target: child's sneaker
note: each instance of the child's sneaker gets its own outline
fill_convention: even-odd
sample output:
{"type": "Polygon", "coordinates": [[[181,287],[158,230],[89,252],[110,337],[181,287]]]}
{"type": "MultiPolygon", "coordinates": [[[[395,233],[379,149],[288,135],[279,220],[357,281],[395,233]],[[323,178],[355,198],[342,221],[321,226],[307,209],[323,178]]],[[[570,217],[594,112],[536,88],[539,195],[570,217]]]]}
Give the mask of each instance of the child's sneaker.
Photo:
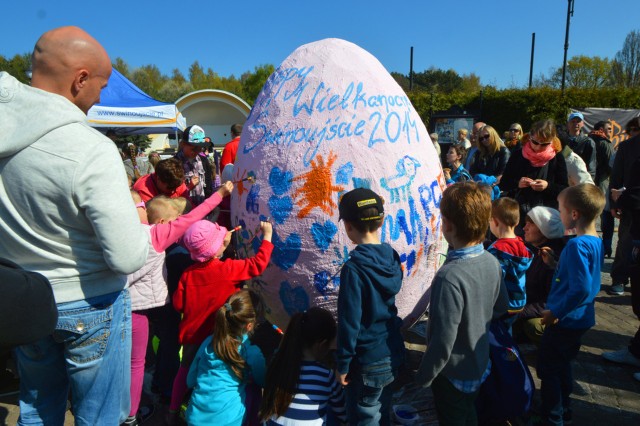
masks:
{"type": "Polygon", "coordinates": [[[141,406],[138,411],[138,414],[139,424],[143,424],[146,421],[151,417],[152,417],[155,411],[155,407],[152,403],[151,405],[141,406]]]}
{"type": "Polygon", "coordinates": [[[622,364],[625,364],[637,367],[640,367],[640,359],[631,354],[627,348],[625,348],[620,350],[611,352],[606,352],[602,353],[602,357],[610,361],[622,364]]]}
{"type": "Polygon", "coordinates": [[[128,416],[127,419],[119,426],[138,426],[138,424],[139,424],[136,416],[128,416]]]}

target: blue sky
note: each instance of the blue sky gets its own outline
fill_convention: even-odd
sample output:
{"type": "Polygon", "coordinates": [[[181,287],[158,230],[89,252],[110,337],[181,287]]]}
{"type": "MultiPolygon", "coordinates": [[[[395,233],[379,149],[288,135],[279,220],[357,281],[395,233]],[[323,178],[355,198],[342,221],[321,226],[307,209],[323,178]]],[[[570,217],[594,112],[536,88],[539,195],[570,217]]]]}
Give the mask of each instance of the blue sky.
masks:
{"type": "MultiPolygon", "coordinates": [[[[223,76],[240,75],[258,65],[270,63],[276,66],[300,45],[328,37],[342,38],[359,45],[376,56],[388,70],[408,74],[410,46],[414,46],[414,70],[418,72],[433,66],[444,69],[451,68],[461,74],[476,73],[483,83],[502,87],[524,87],[528,84],[531,32],[536,32],[535,76],[562,65],[567,5],[567,0],[460,0],[456,1],[324,0],[317,2],[275,0],[265,1],[176,1],[114,0],[110,2],[83,2],[63,0],[21,0],[5,5],[0,33],[0,54],[6,57],[31,51],[36,40],[45,31],[62,25],[76,25],[82,27],[102,43],[112,58],[121,57],[132,67],[155,63],[165,75],[177,67],[187,75],[188,67],[196,60],[223,76]]],[[[625,36],[632,30],[640,30],[640,23],[637,18],[640,7],[639,0],[575,0],[575,12],[571,22],[569,56],[580,55],[612,57],[622,46],[625,36]]]]}

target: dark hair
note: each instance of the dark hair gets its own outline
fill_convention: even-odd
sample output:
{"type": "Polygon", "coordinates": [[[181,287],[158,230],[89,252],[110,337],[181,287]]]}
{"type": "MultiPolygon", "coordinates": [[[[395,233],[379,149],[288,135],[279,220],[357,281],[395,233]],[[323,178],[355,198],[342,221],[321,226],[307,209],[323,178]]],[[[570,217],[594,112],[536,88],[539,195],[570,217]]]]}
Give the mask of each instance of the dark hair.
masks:
{"type": "Polygon", "coordinates": [[[628,134],[630,133],[632,127],[635,127],[636,129],[640,129],[640,116],[635,116],[637,117],[634,117],[626,123],[625,129],[628,134]]]}
{"type": "Polygon", "coordinates": [[[214,353],[224,362],[228,365],[236,376],[241,380],[243,379],[243,372],[245,365],[245,361],[238,351],[238,347],[241,343],[243,334],[245,334],[248,324],[256,322],[256,315],[253,304],[254,298],[249,290],[244,289],[230,296],[226,303],[216,312],[212,344],[214,353]]]}
{"type": "Polygon", "coordinates": [[[242,124],[233,124],[230,130],[233,137],[236,137],[241,135],[243,126],[242,124]]]}
{"type": "Polygon", "coordinates": [[[478,242],[483,240],[488,227],[491,213],[491,197],[488,192],[484,191],[478,183],[470,181],[465,182],[458,182],[446,188],[443,194],[440,205],[441,215],[454,225],[456,229],[456,235],[463,243],[478,242]]]}
{"type": "Polygon", "coordinates": [[[284,414],[292,401],[296,391],[304,349],[310,349],[317,343],[324,341],[331,342],[335,337],[337,332],[335,320],[329,311],[318,307],[313,307],[303,313],[297,313],[292,316],[283,339],[277,352],[268,368],[265,381],[265,387],[259,415],[262,421],[265,421],[273,415],[280,416],[284,414]]]}
{"type": "MultiPolygon", "coordinates": [[[[382,216],[381,218],[369,220],[363,221],[365,220],[352,221],[344,220],[344,222],[351,224],[358,232],[362,234],[376,231],[381,227],[384,219],[382,216]]],[[[375,216],[379,215],[379,210],[375,207],[371,207],[366,209],[362,209],[360,213],[362,217],[368,217],[375,216]]]]}
{"type": "Polygon", "coordinates": [[[468,152],[466,148],[461,144],[453,144],[448,148],[450,149],[454,149],[456,152],[456,154],[461,156],[460,163],[464,163],[465,160],[468,152]]]}
{"type": "Polygon", "coordinates": [[[502,197],[492,202],[492,207],[491,216],[508,227],[514,227],[518,224],[520,219],[519,204],[515,199],[507,197],[502,197]]]}
{"type": "Polygon", "coordinates": [[[155,171],[157,178],[167,185],[168,189],[175,189],[181,185],[184,180],[184,171],[182,163],[178,160],[174,158],[169,158],[158,162],[155,171]]]}
{"type": "Polygon", "coordinates": [[[603,129],[606,124],[611,124],[611,121],[609,120],[602,120],[595,123],[593,128],[594,130],[598,130],[603,129]]]}
{"type": "Polygon", "coordinates": [[[137,164],[136,153],[137,155],[137,149],[135,145],[131,143],[129,143],[127,147],[128,149],[129,158],[131,159],[134,172],[134,180],[138,180],[141,176],[138,165],[137,164]]]}

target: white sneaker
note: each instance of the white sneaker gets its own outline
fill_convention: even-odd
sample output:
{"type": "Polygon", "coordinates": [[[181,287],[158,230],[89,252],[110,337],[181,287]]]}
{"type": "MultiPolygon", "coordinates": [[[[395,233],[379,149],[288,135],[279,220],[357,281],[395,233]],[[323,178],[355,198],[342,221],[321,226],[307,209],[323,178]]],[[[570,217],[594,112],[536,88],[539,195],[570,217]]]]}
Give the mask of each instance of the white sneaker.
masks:
{"type": "Polygon", "coordinates": [[[636,373],[634,373],[633,376],[634,379],[640,382],[640,372],[636,373]]]}
{"type": "Polygon", "coordinates": [[[625,364],[633,366],[640,367],[640,359],[631,354],[627,348],[625,348],[620,350],[611,352],[606,352],[602,353],[602,357],[610,361],[618,363],[625,364]]]}

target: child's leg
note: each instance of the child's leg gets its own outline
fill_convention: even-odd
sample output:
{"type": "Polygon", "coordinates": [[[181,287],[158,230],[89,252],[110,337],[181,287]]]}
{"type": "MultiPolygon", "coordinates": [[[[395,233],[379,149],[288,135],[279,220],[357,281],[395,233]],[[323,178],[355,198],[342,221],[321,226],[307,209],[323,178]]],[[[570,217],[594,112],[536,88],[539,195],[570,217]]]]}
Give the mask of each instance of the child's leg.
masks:
{"type": "Polygon", "coordinates": [[[434,380],[431,386],[433,392],[436,411],[437,413],[439,424],[444,425],[465,425],[472,426],[477,425],[477,419],[475,401],[478,395],[479,391],[471,393],[464,393],[455,388],[451,382],[444,375],[438,375],[434,380]]]}
{"type": "Polygon", "coordinates": [[[159,389],[163,395],[170,396],[173,383],[180,365],[180,360],[179,355],[180,345],[178,341],[178,334],[180,318],[180,314],[175,311],[171,305],[166,305],[148,311],[149,315],[149,320],[154,324],[155,334],[159,339],[159,343],[156,356],[156,366],[153,378],[153,385],[159,389]]]}
{"type": "Polygon", "coordinates": [[[184,397],[187,391],[187,386],[186,382],[189,369],[199,347],[197,344],[185,344],[183,347],[183,351],[182,362],[174,381],[172,391],[170,407],[169,406],[170,412],[177,412],[180,408],[181,404],[183,403],[184,397]]]}
{"type": "Polygon", "coordinates": [[[148,320],[146,316],[140,313],[134,311],[132,314],[132,338],[131,361],[131,381],[130,390],[131,406],[129,416],[135,416],[138,410],[141,398],[144,376],[145,359],[149,333],[148,320]]]}
{"type": "Polygon", "coordinates": [[[571,362],[577,355],[580,348],[582,335],[588,330],[584,329],[571,329],[556,326],[545,327],[538,356],[537,374],[541,381],[541,392],[542,402],[541,413],[544,420],[550,424],[562,424],[562,416],[564,411],[569,409],[573,381],[571,367],[571,362]]]}
{"type": "Polygon", "coordinates": [[[350,371],[351,381],[346,389],[347,407],[350,424],[365,424],[386,425],[390,424],[390,415],[389,410],[390,406],[391,390],[389,386],[394,381],[394,375],[389,357],[380,361],[364,366],[354,366],[355,362],[352,362],[350,371]]]}

